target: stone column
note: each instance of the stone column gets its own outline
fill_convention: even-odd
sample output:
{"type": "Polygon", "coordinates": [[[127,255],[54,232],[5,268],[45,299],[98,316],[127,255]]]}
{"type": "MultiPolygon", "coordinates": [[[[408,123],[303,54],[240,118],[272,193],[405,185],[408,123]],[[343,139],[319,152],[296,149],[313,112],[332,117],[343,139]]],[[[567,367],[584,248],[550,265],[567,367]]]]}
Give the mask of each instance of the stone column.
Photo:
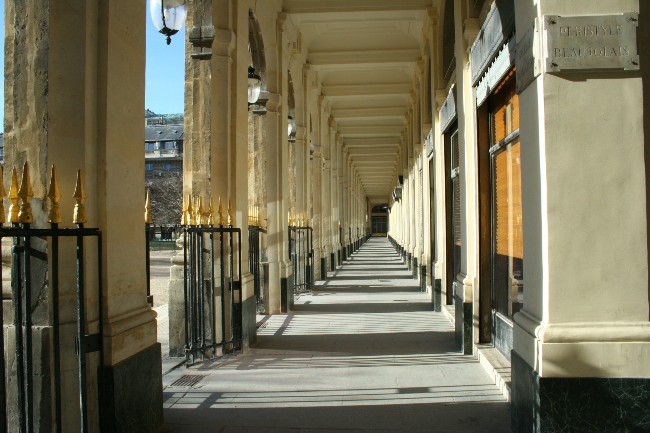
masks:
{"type": "MultiPolygon", "coordinates": [[[[5,65],[7,73],[5,100],[5,168],[30,162],[34,196],[32,203],[34,218],[33,227],[46,227],[45,195],[51,164],[57,164],[61,193],[62,227],[71,227],[75,176],[78,168],[84,173],[88,227],[98,227],[102,232],[104,327],[104,391],[101,395],[106,424],[111,431],[127,431],[126,424],[138,431],[154,431],[162,422],[160,346],[156,341],[156,320],[146,300],[144,233],[143,221],[144,183],[143,121],[144,89],[145,5],[124,0],[92,2],[78,1],[65,2],[7,2],[5,6],[6,28],[5,65]]],[[[32,298],[34,361],[32,372],[36,391],[34,413],[36,431],[50,431],[52,426],[50,399],[50,318],[49,277],[45,261],[33,260],[32,298]]],[[[62,241],[60,253],[61,299],[60,306],[63,369],[61,377],[64,401],[79,401],[74,337],[75,319],[75,288],[75,251],[73,242],[62,241]]],[[[88,332],[97,333],[98,304],[95,242],[89,240],[86,252],[86,298],[88,332]]],[[[98,398],[97,366],[99,357],[95,354],[88,357],[88,401],[98,398]]],[[[79,430],[78,405],[64,405],[63,431],[79,430]]],[[[33,248],[48,255],[46,243],[33,238],[33,248]]],[[[89,410],[89,425],[98,423],[96,407],[89,410]]],[[[9,388],[10,402],[16,401],[13,389],[9,388]]],[[[4,185],[11,179],[7,169],[4,185]]]]}
{"type": "Polygon", "coordinates": [[[321,148],[318,142],[314,147],[314,154],[311,162],[312,170],[312,200],[313,212],[312,219],[314,256],[313,260],[314,266],[314,279],[321,279],[322,237],[322,189],[321,182],[323,162],[321,155],[321,148]]]}
{"type": "MultiPolygon", "coordinates": [[[[523,310],[514,316],[514,347],[512,355],[513,432],[550,431],[560,425],[567,430],[578,431],[591,424],[604,431],[642,431],[647,428],[650,406],[645,403],[650,392],[650,326],[649,322],[647,169],[649,115],[647,109],[650,97],[646,88],[650,58],[645,48],[650,40],[648,3],[633,1],[597,2],[578,0],[571,2],[554,1],[517,3],[516,13],[517,37],[520,41],[536,19],[556,40],[560,40],[560,27],[542,21],[542,15],[583,16],[585,25],[608,25],[599,15],[638,14],[639,21],[625,21],[618,30],[620,36],[604,36],[607,44],[616,47],[626,44],[629,52],[635,49],[629,38],[636,33],[642,72],[618,70],[605,74],[586,69],[542,74],[520,93],[520,126],[523,200],[525,277],[523,310]]],[[[589,44],[588,38],[578,36],[575,43],[589,44]]]]}
{"type": "Polygon", "coordinates": [[[477,201],[475,184],[478,171],[476,161],[476,148],[474,144],[475,130],[475,116],[471,113],[475,108],[473,101],[474,95],[471,83],[471,72],[469,64],[469,49],[480,29],[477,20],[468,18],[467,5],[461,0],[455,0],[455,36],[457,112],[466,114],[458,116],[459,164],[460,175],[461,231],[461,274],[456,276],[455,287],[456,341],[463,353],[468,354],[473,352],[474,330],[472,319],[474,313],[473,298],[476,277],[477,229],[476,212],[470,211],[477,208],[477,201]]]}
{"type": "Polygon", "coordinates": [[[300,215],[305,215],[306,211],[305,204],[305,197],[306,183],[305,172],[305,138],[306,128],[303,126],[298,126],[296,131],[295,146],[296,174],[296,212],[300,215]]]}
{"type": "Polygon", "coordinates": [[[283,222],[287,216],[283,216],[284,208],[282,199],[280,179],[281,171],[279,159],[279,138],[282,134],[281,128],[283,123],[280,111],[280,96],[276,94],[270,94],[266,105],[267,111],[267,180],[267,205],[268,231],[266,236],[268,244],[267,248],[269,267],[269,314],[277,314],[281,312],[281,301],[282,297],[281,282],[283,275],[282,263],[285,259],[283,255],[282,234],[285,230],[283,222]]]}

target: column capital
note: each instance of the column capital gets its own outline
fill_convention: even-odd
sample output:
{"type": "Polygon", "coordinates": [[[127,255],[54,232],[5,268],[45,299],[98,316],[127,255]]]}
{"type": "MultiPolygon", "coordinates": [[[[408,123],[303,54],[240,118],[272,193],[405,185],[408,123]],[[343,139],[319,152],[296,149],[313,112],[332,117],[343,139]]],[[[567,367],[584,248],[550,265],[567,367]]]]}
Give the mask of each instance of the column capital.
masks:
{"type": "Polygon", "coordinates": [[[306,136],[306,133],[307,129],[303,126],[297,126],[296,129],[295,138],[296,136],[296,141],[304,141],[306,136]]]}
{"type": "Polygon", "coordinates": [[[282,100],[281,95],[274,93],[268,93],[268,99],[266,103],[266,106],[267,112],[279,112],[281,105],[282,100]]]}
{"type": "Polygon", "coordinates": [[[217,56],[222,57],[232,57],[232,55],[236,46],[236,36],[234,32],[229,29],[225,29],[217,28],[215,31],[215,35],[213,45],[214,52],[217,56]]]}
{"type": "Polygon", "coordinates": [[[469,50],[473,44],[477,37],[479,33],[481,28],[479,20],[476,18],[467,18],[463,23],[463,35],[465,42],[467,45],[469,50]]]}

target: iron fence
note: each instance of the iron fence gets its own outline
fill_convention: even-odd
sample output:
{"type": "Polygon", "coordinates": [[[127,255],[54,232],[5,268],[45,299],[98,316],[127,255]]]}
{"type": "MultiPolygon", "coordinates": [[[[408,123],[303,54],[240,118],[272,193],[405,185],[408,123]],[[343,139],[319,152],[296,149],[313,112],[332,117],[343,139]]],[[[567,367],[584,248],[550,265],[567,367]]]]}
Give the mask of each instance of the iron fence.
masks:
{"type": "Polygon", "coordinates": [[[241,261],[241,228],[226,227],[202,226],[183,226],[184,282],[184,297],[185,319],[184,323],[186,364],[191,365],[199,361],[213,358],[235,350],[241,347],[241,334],[242,330],[241,319],[241,278],[242,274],[241,261]],[[217,291],[220,299],[220,310],[217,311],[216,299],[217,291]],[[220,327],[217,326],[217,313],[220,313],[220,327]]]}
{"type": "Polygon", "coordinates": [[[313,244],[313,228],[307,226],[301,227],[293,226],[289,226],[289,253],[293,266],[294,288],[296,292],[306,291],[312,289],[312,283],[314,278],[313,273],[313,259],[314,255],[313,244]]]}
{"type": "MultiPolygon", "coordinates": [[[[59,229],[56,223],[52,223],[49,229],[30,228],[30,224],[14,224],[10,227],[0,227],[0,240],[10,238],[12,243],[11,254],[11,284],[13,303],[13,325],[15,350],[16,398],[17,419],[10,420],[6,384],[6,360],[10,353],[4,353],[0,360],[0,432],[15,431],[22,433],[32,433],[40,422],[34,418],[35,403],[34,396],[35,391],[34,380],[35,373],[33,336],[34,326],[33,322],[34,290],[34,276],[32,258],[50,263],[49,300],[51,327],[51,344],[48,355],[51,363],[51,394],[50,398],[39,388],[37,397],[40,411],[49,410],[42,405],[49,406],[54,425],[45,427],[59,433],[63,431],[62,423],[63,385],[61,362],[62,347],[75,347],[78,371],[78,391],[80,431],[84,433],[89,432],[89,385],[87,377],[87,354],[98,352],[98,400],[102,393],[103,349],[102,341],[103,327],[102,282],[102,236],[98,228],[84,228],[83,223],[74,228],[59,229]],[[76,319],[74,343],[61,336],[60,310],[62,306],[60,292],[60,241],[64,238],[72,238],[76,243],[75,279],[76,319]],[[85,273],[85,245],[92,237],[96,243],[96,284],[88,286],[85,273]],[[96,290],[96,312],[92,319],[97,322],[97,333],[89,333],[87,291],[90,287],[96,290]],[[47,253],[34,245],[47,241],[47,253]]],[[[5,348],[4,333],[0,331],[0,348],[5,348]]],[[[3,311],[0,307],[0,323],[4,323],[3,311]]]]}
{"type": "Polygon", "coordinates": [[[261,227],[255,226],[248,226],[249,246],[249,268],[254,278],[254,291],[258,313],[263,310],[264,296],[262,289],[261,272],[261,267],[260,263],[261,259],[261,233],[265,232],[261,227]]]}

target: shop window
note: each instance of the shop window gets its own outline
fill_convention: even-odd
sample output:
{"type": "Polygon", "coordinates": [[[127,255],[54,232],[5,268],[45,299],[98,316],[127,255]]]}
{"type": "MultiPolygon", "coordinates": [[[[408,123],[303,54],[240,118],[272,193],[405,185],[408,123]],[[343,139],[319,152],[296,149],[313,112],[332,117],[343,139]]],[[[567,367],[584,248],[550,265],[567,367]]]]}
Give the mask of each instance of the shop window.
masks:
{"type": "Polygon", "coordinates": [[[490,141],[491,177],[491,213],[492,239],[491,267],[492,309],[509,319],[523,307],[523,235],[521,181],[521,146],[519,138],[519,102],[514,79],[512,72],[501,86],[497,88],[490,102],[490,115],[491,137],[490,141]]]}

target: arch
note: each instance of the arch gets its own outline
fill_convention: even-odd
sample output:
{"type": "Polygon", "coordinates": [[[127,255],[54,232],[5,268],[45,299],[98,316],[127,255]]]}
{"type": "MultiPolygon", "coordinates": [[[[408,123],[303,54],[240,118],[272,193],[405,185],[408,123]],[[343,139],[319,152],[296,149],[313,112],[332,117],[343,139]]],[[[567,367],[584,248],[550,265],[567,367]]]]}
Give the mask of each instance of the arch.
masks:
{"type": "Polygon", "coordinates": [[[252,65],[261,76],[264,75],[266,68],[266,63],[263,38],[261,31],[260,25],[253,11],[249,8],[249,14],[248,18],[249,26],[249,50],[251,57],[252,65]]]}
{"type": "Polygon", "coordinates": [[[455,69],[455,29],[454,6],[454,0],[445,0],[442,4],[442,10],[441,15],[443,19],[443,24],[440,29],[441,34],[440,43],[440,50],[441,54],[440,59],[440,73],[439,78],[446,83],[450,80],[455,69]]]}

